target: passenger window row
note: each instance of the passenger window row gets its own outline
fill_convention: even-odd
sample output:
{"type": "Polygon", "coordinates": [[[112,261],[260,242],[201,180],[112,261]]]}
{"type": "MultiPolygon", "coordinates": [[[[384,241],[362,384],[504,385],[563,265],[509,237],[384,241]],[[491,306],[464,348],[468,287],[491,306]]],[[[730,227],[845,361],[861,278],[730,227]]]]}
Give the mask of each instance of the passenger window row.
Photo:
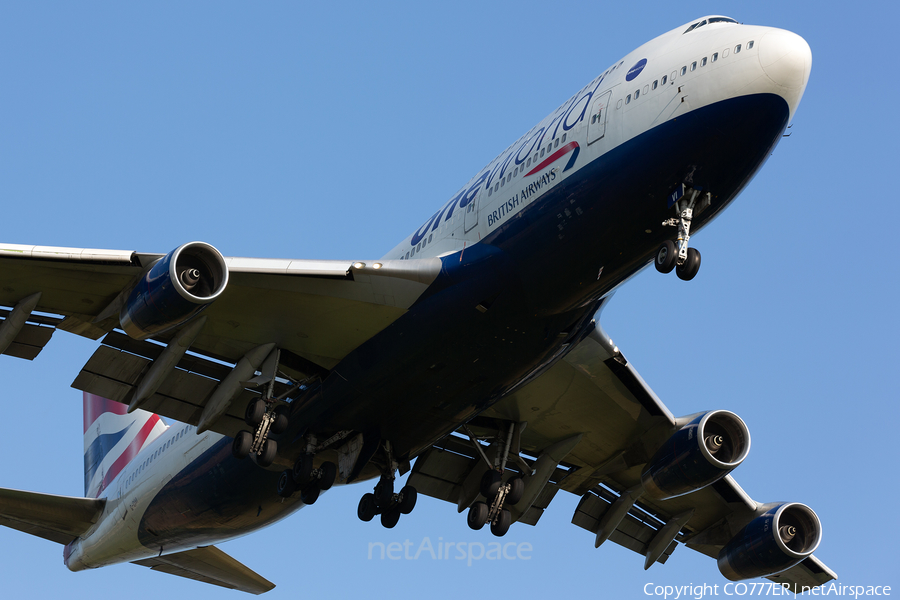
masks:
{"type": "MultiPolygon", "coordinates": [[[[718,62],[720,54],[716,52],[709,57],[703,57],[698,61],[694,61],[689,65],[685,65],[681,67],[680,71],[673,71],[670,76],[663,76],[659,79],[654,80],[652,84],[648,84],[627,95],[624,100],[624,104],[630,104],[632,99],[637,100],[642,94],[645,95],[650,91],[657,89],[659,85],[664,85],[668,82],[673,83],[680,72],[680,76],[685,76],[689,72],[695,72],[699,65],[700,69],[708,64],[718,62]]],[[[734,54],[740,53],[742,48],[742,44],[737,44],[734,48],[734,54]]],[[[721,55],[723,59],[728,56],[730,48],[725,48],[721,55]]],[[[748,51],[754,47],[754,40],[750,40],[746,46],[748,51]]],[[[621,108],[623,104],[623,100],[619,99],[615,108],[621,108]]]]}
{"type": "Polygon", "coordinates": [[[143,461],[125,481],[125,488],[130,488],[130,486],[136,479],[139,474],[152,463],[154,459],[160,456],[164,451],[172,446],[176,442],[186,435],[191,426],[187,425],[172,438],[171,438],[151,455],[143,461]]]}

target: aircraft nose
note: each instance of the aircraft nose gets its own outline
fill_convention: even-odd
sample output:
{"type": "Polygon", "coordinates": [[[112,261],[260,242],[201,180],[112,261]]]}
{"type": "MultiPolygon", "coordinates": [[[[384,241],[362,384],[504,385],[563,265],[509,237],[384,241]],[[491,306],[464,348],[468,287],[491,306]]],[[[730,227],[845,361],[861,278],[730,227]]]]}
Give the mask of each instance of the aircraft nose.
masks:
{"type": "Polygon", "coordinates": [[[811,68],[812,57],[810,47],[801,36],[785,30],[775,29],[768,32],[760,39],[758,56],[762,69],[774,83],[793,95],[799,91],[801,96],[807,84],[811,68]]]}

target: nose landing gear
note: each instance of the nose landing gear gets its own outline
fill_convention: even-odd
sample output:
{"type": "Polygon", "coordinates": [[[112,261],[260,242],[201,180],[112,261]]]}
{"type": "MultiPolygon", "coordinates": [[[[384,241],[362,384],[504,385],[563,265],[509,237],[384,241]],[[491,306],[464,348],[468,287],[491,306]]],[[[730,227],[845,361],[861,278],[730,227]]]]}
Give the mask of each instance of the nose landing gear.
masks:
{"type": "Polygon", "coordinates": [[[679,217],[666,219],[661,225],[677,227],[677,236],[676,241],[666,240],[657,251],[655,259],[655,266],[660,273],[668,273],[675,269],[677,277],[688,282],[695,277],[700,268],[701,258],[699,251],[688,246],[690,235],[691,222],[696,208],[698,213],[711,204],[711,196],[710,192],[702,193],[701,188],[686,188],[682,185],[676,193],[674,207],[679,217]]]}

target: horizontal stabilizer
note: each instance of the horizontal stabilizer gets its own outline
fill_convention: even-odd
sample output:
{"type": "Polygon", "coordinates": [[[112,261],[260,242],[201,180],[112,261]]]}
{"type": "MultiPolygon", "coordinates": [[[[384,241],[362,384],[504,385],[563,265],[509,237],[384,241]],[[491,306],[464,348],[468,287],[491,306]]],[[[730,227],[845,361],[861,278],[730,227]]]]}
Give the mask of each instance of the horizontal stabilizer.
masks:
{"type": "Polygon", "coordinates": [[[150,567],[151,569],[207,583],[259,595],[273,589],[275,585],[214,546],[206,546],[182,552],[136,561],[132,564],[150,567]]]}
{"type": "Polygon", "coordinates": [[[62,544],[67,544],[87,531],[96,521],[102,511],[106,501],[99,499],[60,496],[0,488],[0,524],[27,533],[62,544]]]}

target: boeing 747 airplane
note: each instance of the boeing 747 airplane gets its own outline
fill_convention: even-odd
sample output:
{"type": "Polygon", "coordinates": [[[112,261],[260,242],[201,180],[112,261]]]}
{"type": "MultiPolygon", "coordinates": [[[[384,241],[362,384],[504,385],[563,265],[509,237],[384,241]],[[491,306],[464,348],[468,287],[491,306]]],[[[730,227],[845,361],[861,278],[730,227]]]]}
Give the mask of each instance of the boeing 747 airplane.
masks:
{"type": "Polygon", "coordinates": [[[596,547],[610,541],[643,555],[645,568],[664,562],[680,544],[714,558],[722,575],[733,582],[762,576],[801,592],[837,578],[813,553],[822,539],[819,518],[799,502],[756,502],[729,474],[748,456],[751,435],[742,419],[728,410],[710,410],[681,417],[673,416],[604,331],[599,315],[618,287],[650,264],[687,282],[698,275],[702,258],[691,237],[734,201],[771,154],[797,109],[811,72],[811,52],[805,40],[790,32],[711,15],[682,25],[646,43],[610,65],[497,156],[382,258],[332,261],[223,257],[210,243],[188,242],[167,254],[0,244],[1,353],[33,361],[57,329],[101,341],[71,385],[84,393],[84,498],[0,489],[0,524],[62,544],[65,564],[74,571],[124,562],[257,594],[275,586],[212,545],[275,523],[316,500],[333,486],[365,481],[357,516],[392,528],[423,494],[452,503],[472,528],[503,536],[515,522],[534,526],[560,490],[582,497],[571,522],[593,533],[596,547]],[[398,490],[394,478],[409,473],[407,484],[398,490]]]}

